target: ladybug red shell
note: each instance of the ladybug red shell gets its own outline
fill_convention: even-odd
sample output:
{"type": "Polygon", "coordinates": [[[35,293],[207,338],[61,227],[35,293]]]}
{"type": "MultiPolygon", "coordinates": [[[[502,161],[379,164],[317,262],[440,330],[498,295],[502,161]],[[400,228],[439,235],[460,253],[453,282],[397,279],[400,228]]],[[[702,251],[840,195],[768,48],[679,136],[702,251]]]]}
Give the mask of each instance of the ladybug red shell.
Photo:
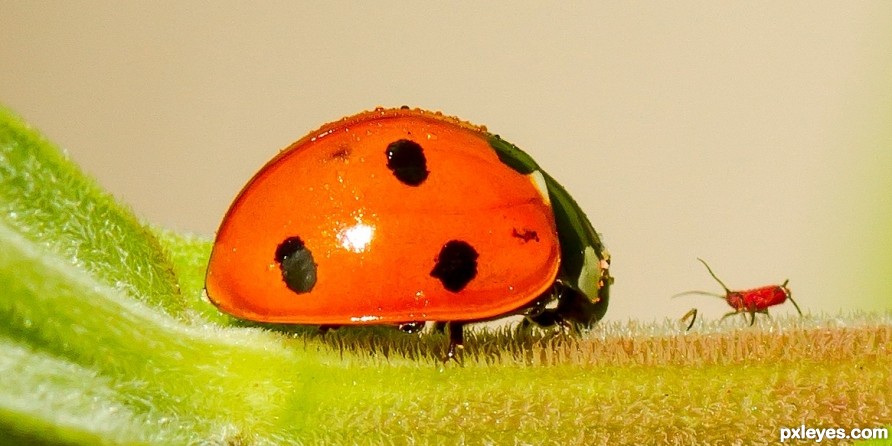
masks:
{"type": "Polygon", "coordinates": [[[587,325],[599,319],[606,309],[609,257],[598,236],[572,198],[526,154],[485,129],[443,114],[406,108],[369,111],[326,125],[286,148],[262,168],[240,192],[219,227],[208,269],[206,287],[210,300],[222,310],[236,317],[261,322],[331,325],[394,324],[430,321],[462,323],[521,313],[538,324],[579,323],[587,325]]]}

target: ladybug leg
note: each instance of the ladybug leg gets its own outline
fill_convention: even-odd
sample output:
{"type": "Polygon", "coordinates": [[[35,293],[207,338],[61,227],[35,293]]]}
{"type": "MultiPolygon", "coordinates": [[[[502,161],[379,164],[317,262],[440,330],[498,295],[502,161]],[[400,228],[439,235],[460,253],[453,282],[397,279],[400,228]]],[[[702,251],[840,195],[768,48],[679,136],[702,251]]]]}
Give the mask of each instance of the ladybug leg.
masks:
{"type": "Polygon", "coordinates": [[[600,319],[602,313],[597,303],[592,301],[587,295],[576,287],[559,280],[555,283],[558,302],[557,306],[554,310],[556,314],[554,317],[556,323],[578,332],[580,328],[589,328],[600,319]]]}
{"type": "Polygon", "coordinates": [[[562,323],[561,317],[557,309],[547,309],[535,315],[529,315],[525,317],[522,323],[526,323],[525,327],[529,327],[530,323],[534,323],[539,326],[545,328],[553,327],[556,325],[561,325],[562,323]]]}
{"type": "Polygon", "coordinates": [[[439,333],[445,333],[447,324],[446,322],[441,322],[439,321],[434,323],[434,327],[433,328],[434,332],[439,333]]]}
{"type": "Polygon", "coordinates": [[[515,338],[520,339],[528,338],[531,334],[534,322],[525,315],[517,325],[515,329],[515,338]]]}
{"type": "Polygon", "coordinates": [[[526,310],[525,319],[521,326],[522,329],[528,328],[530,321],[541,327],[547,328],[556,326],[560,327],[562,335],[571,331],[578,334],[581,328],[588,328],[598,320],[602,314],[597,304],[592,302],[588,296],[577,288],[562,280],[557,280],[552,288],[544,293],[526,310]],[[548,304],[557,301],[556,306],[552,308],[547,307],[548,304]]]}
{"type": "Polygon", "coordinates": [[[570,334],[575,334],[577,335],[581,333],[579,328],[579,324],[566,320],[562,318],[558,321],[558,325],[560,328],[560,332],[562,336],[570,336],[570,334]]]}
{"type": "Polygon", "coordinates": [[[421,321],[417,321],[415,322],[410,322],[399,324],[398,328],[402,331],[409,334],[414,334],[420,332],[425,326],[425,322],[421,321]]]}
{"type": "Polygon", "coordinates": [[[528,330],[533,323],[543,328],[548,328],[557,327],[561,336],[567,336],[570,332],[579,334],[579,328],[576,322],[564,318],[558,308],[546,310],[539,314],[534,316],[527,316],[521,323],[519,330],[528,330]]]}
{"type": "Polygon", "coordinates": [[[443,359],[444,364],[450,360],[454,360],[462,366],[461,352],[464,348],[463,343],[464,339],[463,332],[464,323],[452,321],[454,322],[448,322],[449,344],[446,355],[443,359]]]}
{"type": "Polygon", "coordinates": [[[318,327],[318,331],[322,338],[325,339],[326,334],[330,331],[340,328],[340,326],[338,325],[321,325],[318,327]]]}
{"type": "Polygon", "coordinates": [[[548,308],[547,305],[555,301],[558,295],[557,286],[545,292],[532,302],[529,306],[524,309],[523,314],[524,318],[520,324],[519,329],[524,331],[529,329],[533,323],[541,327],[551,327],[558,323],[559,316],[555,308],[548,308]]]}
{"type": "Polygon", "coordinates": [[[318,328],[318,333],[321,338],[323,342],[328,342],[327,335],[330,332],[341,327],[338,325],[320,325],[318,328]]]}
{"type": "Polygon", "coordinates": [[[545,292],[527,306],[523,311],[524,316],[537,316],[548,310],[547,305],[556,299],[556,293],[553,287],[551,290],[545,292]]]}

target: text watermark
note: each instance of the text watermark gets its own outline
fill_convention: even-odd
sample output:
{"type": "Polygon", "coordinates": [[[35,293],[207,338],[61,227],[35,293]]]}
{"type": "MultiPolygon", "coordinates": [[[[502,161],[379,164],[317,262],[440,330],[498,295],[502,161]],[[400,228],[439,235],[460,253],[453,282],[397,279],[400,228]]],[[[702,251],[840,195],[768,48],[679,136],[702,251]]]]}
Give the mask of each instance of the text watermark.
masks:
{"type": "Polygon", "coordinates": [[[889,438],[887,428],[856,428],[852,429],[836,428],[811,428],[801,425],[802,426],[791,428],[780,428],[780,442],[784,442],[788,440],[810,440],[819,443],[826,439],[851,439],[856,440],[885,439],[889,438]]]}

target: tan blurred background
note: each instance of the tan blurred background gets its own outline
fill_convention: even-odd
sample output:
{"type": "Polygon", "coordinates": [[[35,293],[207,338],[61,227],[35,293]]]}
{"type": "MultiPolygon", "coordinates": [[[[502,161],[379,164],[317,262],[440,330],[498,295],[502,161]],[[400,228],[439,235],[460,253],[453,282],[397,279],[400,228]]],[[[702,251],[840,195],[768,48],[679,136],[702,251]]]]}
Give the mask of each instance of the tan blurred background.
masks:
{"type": "Polygon", "coordinates": [[[695,304],[711,319],[726,312],[722,302],[703,298],[670,299],[671,294],[690,289],[720,290],[694,258],[705,257],[730,287],[744,288],[789,280],[802,309],[813,312],[892,307],[892,2],[663,2],[659,4],[502,2],[492,3],[324,2],[304,6],[288,2],[179,2],[29,2],[0,0],[0,102],[22,115],[59,144],[100,183],[151,222],[210,237],[231,200],[252,174],[281,148],[328,121],[372,107],[408,105],[437,109],[486,126],[529,152],[574,194],[612,250],[617,280],[608,319],[678,317],[695,304]]]}

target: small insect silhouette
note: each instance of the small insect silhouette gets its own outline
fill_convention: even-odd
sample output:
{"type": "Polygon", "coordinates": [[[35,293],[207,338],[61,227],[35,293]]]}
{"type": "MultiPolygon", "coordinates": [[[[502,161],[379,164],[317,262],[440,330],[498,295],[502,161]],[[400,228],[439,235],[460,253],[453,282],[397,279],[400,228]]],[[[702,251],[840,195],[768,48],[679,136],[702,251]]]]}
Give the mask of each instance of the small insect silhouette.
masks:
{"type": "MultiPolygon", "coordinates": [[[[789,280],[785,280],[781,285],[770,285],[748,290],[732,291],[717,277],[708,264],[704,260],[697,258],[704,265],[710,274],[724,289],[726,295],[701,291],[689,291],[678,294],[672,297],[694,294],[712,296],[724,299],[734,310],[724,315],[722,319],[740,313],[745,319],[748,313],[750,317],[750,325],[754,325],[756,313],[768,315],[768,307],[783,304],[788,298],[792,303],[801,317],[802,313],[798,305],[793,299],[790,290],[787,286],[789,280]]],[[[691,318],[687,331],[693,327],[698,311],[695,307],[683,316],[682,321],[691,318]]]]}

